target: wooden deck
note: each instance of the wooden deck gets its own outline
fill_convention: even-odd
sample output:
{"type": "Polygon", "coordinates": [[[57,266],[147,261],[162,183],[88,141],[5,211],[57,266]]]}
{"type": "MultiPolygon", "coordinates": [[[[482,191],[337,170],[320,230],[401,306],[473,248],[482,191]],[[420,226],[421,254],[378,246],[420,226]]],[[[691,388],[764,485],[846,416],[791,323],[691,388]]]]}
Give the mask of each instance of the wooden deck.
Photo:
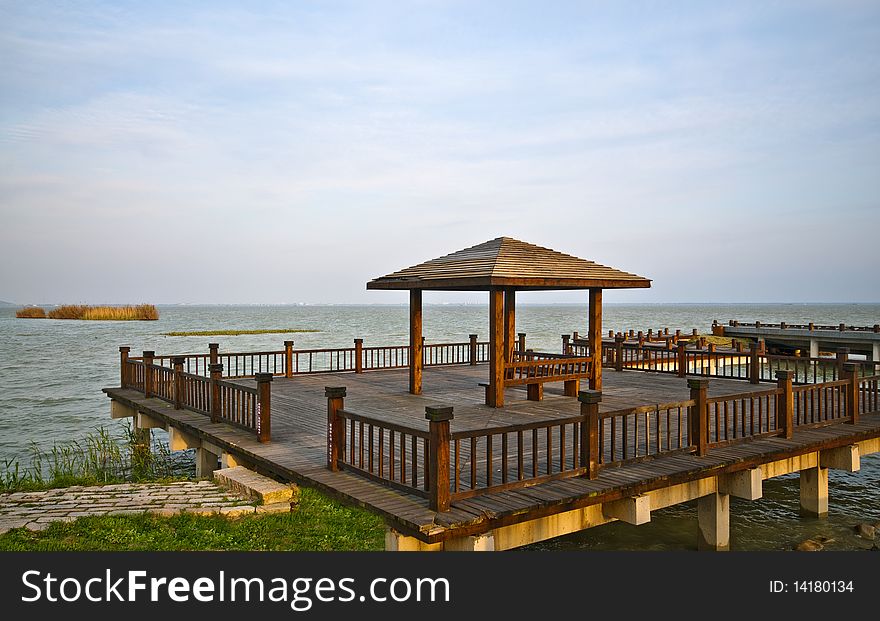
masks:
{"type": "MultiPolygon", "coordinates": [[[[222,423],[212,423],[207,416],[186,410],[175,410],[170,404],[128,389],[105,389],[109,397],[213,444],[280,478],[318,487],[336,497],[364,507],[383,516],[391,528],[430,544],[583,507],[633,496],[653,490],[795,456],[843,446],[880,437],[880,414],[862,415],[858,424],[837,424],[814,428],[798,428],[793,439],[765,437],[712,449],[708,455],[699,457],[685,452],[663,454],[601,469],[597,479],[578,477],[541,483],[528,487],[476,496],[453,502],[450,510],[440,513],[429,510],[427,499],[383,485],[347,471],[332,472],[327,469],[327,404],[324,387],[344,386],[347,390],[345,410],[426,430],[425,406],[454,406],[453,432],[577,416],[581,408],[576,398],[563,396],[562,384],[547,384],[542,402],[527,401],[525,388],[507,388],[504,409],[484,406],[484,391],[477,384],[487,379],[488,365],[436,367],[425,369],[423,395],[409,395],[407,369],[349,373],[325,373],[275,379],[272,383],[272,441],[261,445],[253,434],[222,423]]],[[[608,371],[604,376],[601,412],[689,399],[689,390],[685,380],[668,374],[608,371]]],[[[708,395],[715,396],[765,390],[773,384],[752,385],[744,381],[711,379],[708,395]]],[[[252,380],[235,380],[251,386],[252,380]]]]}

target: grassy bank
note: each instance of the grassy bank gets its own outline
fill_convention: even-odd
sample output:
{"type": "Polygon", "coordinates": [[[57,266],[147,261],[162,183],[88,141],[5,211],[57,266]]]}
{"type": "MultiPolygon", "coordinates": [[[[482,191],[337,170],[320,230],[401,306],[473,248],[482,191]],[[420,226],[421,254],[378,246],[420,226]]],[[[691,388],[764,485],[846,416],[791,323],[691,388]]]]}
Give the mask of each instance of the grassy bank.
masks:
{"type": "Polygon", "coordinates": [[[145,515],[86,517],[68,523],[54,522],[45,531],[33,532],[23,529],[14,529],[0,536],[0,551],[96,550],[101,551],[144,550],[243,550],[344,551],[383,550],[384,545],[384,528],[381,518],[360,509],[343,506],[313,489],[303,488],[300,503],[292,513],[256,515],[232,519],[221,516],[201,516],[185,514],[168,517],[145,515]]]}
{"type": "Polygon", "coordinates": [[[46,318],[46,313],[44,308],[32,306],[23,308],[16,311],[16,318],[46,318]]]}
{"type": "Polygon", "coordinates": [[[199,331],[180,331],[163,333],[163,336],[227,336],[250,335],[273,334],[304,333],[317,333],[321,330],[309,329],[257,329],[255,330],[221,330],[199,331]]]}
{"type": "Polygon", "coordinates": [[[180,479],[191,477],[195,471],[192,461],[175,456],[166,443],[152,442],[149,447],[141,442],[130,424],[126,424],[115,437],[107,428],[101,427],[84,438],[55,444],[48,451],[33,447],[29,466],[16,459],[8,459],[0,462],[0,492],[31,491],[76,485],[89,485],[113,483],[180,479]]]}
{"type": "Polygon", "coordinates": [[[150,304],[142,304],[131,306],[99,306],[77,305],[62,305],[48,312],[47,317],[51,319],[105,320],[158,320],[159,314],[155,306],[150,304]]]}

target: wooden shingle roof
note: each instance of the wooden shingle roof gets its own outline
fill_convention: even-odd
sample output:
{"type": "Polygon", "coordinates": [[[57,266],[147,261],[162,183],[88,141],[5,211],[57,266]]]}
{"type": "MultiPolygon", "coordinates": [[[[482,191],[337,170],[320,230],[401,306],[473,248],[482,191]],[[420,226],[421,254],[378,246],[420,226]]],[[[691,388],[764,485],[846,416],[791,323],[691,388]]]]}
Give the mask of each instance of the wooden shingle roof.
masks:
{"type": "Polygon", "coordinates": [[[431,289],[454,290],[487,290],[494,287],[514,287],[520,290],[545,290],[599,288],[648,288],[651,281],[643,277],[552,250],[507,237],[500,237],[481,244],[440,257],[369,281],[366,289],[431,289]]]}

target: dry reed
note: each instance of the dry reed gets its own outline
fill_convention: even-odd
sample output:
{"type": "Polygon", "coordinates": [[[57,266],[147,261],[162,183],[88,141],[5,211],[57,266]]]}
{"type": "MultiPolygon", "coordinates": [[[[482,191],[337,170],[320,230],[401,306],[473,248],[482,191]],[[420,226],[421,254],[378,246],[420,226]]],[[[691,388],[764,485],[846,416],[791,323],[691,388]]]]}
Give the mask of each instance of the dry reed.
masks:
{"type": "Polygon", "coordinates": [[[52,310],[47,314],[50,319],[110,320],[156,320],[160,317],[155,305],[145,304],[135,306],[98,306],[76,305],[62,305],[52,310]]]}
{"type": "Polygon", "coordinates": [[[30,306],[32,307],[26,307],[16,311],[16,318],[46,318],[46,313],[44,309],[40,307],[30,306]]]}

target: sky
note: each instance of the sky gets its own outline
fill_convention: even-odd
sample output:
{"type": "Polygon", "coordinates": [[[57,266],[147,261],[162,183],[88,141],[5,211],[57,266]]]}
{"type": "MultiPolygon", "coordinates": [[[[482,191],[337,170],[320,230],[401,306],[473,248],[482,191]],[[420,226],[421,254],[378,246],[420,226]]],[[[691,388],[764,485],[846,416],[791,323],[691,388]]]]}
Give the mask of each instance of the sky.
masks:
{"type": "MultiPolygon", "coordinates": [[[[371,278],[504,235],[653,278],[652,289],[607,292],[606,302],[880,302],[880,3],[847,1],[677,2],[52,2],[0,2],[0,299],[20,303],[393,303],[405,300],[405,293],[364,290],[371,278]]],[[[482,302],[485,293],[433,293],[425,302],[482,302]]],[[[534,302],[580,302],[586,293],[547,292],[534,302]]]]}

